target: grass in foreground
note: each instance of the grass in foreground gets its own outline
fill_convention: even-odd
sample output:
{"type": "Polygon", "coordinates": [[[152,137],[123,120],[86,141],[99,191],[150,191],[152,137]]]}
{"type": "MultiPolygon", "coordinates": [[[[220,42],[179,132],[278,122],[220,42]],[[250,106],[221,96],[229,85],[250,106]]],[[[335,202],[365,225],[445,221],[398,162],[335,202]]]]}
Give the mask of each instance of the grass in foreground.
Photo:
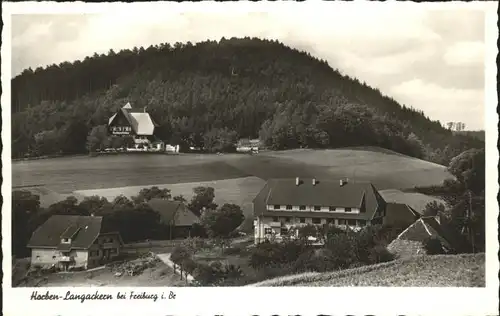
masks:
{"type": "Polygon", "coordinates": [[[249,286],[370,286],[428,287],[485,287],[485,254],[476,254],[450,255],[421,256],[358,268],[326,273],[308,273],[278,278],[257,283],[249,286]]]}

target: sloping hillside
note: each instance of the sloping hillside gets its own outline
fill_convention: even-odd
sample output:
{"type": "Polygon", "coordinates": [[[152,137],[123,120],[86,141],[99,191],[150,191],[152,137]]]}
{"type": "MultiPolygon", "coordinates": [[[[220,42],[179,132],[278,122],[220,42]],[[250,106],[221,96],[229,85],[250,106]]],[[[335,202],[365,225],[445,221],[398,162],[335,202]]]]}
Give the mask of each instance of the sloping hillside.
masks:
{"type": "Polygon", "coordinates": [[[479,254],[420,256],[352,269],[335,272],[323,273],[309,273],[278,278],[257,283],[249,286],[367,286],[434,287],[485,287],[485,254],[479,254]]]}
{"type": "Polygon", "coordinates": [[[450,158],[471,147],[480,147],[485,143],[465,135],[455,135],[440,124],[427,118],[422,112],[401,105],[366,84],[342,74],[323,61],[274,41],[247,38],[235,39],[197,43],[153,46],[87,57],[82,61],[68,62],[34,70],[28,69],[12,80],[12,120],[13,156],[39,155],[86,152],[87,135],[96,126],[105,124],[114,111],[128,102],[138,110],[147,109],[159,125],[158,136],[165,140],[185,146],[205,147],[209,150],[216,150],[219,145],[233,141],[235,137],[260,137],[267,146],[274,149],[309,147],[335,148],[349,146],[379,146],[446,165],[450,158]]]}

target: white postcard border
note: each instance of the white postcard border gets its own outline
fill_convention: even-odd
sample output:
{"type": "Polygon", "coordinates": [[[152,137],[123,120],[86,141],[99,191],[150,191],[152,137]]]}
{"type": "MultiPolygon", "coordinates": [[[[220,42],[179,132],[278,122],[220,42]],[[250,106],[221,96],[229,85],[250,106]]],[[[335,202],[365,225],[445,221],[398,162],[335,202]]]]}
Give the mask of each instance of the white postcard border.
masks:
{"type": "Polygon", "coordinates": [[[495,3],[467,3],[463,2],[441,3],[371,3],[363,1],[327,3],[309,1],[302,3],[250,3],[217,3],[207,2],[185,3],[140,3],[136,4],[122,3],[52,3],[48,2],[2,3],[4,27],[2,33],[2,137],[3,149],[2,154],[3,174],[2,193],[3,198],[2,213],[2,245],[4,256],[3,263],[3,311],[5,315],[93,315],[104,313],[108,315],[273,315],[365,314],[386,315],[392,314],[481,315],[495,312],[498,306],[498,245],[497,232],[498,202],[496,198],[498,191],[498,151],[496,147],[498,134],[497,125],[496,63],[498,30],[496,26],[497,16],[495,3]],[[487,288],[344,288],[253,288],[249,287],[239,288],[113,288],[109,287],[91,288],[11,288],[10,230],[11,188],[10,90],[11,52],[10,15],[32,13],[97,13],[106,10],[130,10],[131,14],[140,14],[141,10],[150,10],[154,6],[156,11],[168,4],[170,13],[182,10],[202,10],[206,12],[216,12],[220,10],[262,11],[269,10],[287,10],[293,7],[301,6],[300,10],[317,10],[324,13],[336,6],[344,9],[350,7],[356,10],[370,10],[382,7],[414,6],[419,8],[425,6],[431,9],[454,8],[466,10],[474,8],[488,10],[486,31],[487,39],[485,74],[485,129],[487,146],[486,150],[487,208],[486,221],[487,233],[486,276],[487,288]],[[174,291],[177,299],[156,302],[135,300],[89,301],[83,303],[71,301],[30,301],[33,289],[43,294],[47,291],[64,294],[68,291],[76,293],[93,293],[97,291],[114,295],[118,292],[142,291],[160,293],[174,291]]]}

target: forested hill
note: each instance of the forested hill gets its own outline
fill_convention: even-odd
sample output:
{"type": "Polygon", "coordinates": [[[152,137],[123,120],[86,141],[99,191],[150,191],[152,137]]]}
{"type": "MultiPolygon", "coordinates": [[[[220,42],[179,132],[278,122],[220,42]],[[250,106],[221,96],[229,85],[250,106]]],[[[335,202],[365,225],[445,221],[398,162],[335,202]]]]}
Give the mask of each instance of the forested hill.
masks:
{"type": "Polygon", "coordinates": [[[270,148],[279,149],[306,147],[378,146],[445,164],[455,155],[468,148],[484,146],[484,142],[466,135],[457,135],[446,129],[438,122],[430,120],[421,112],[401,105],[367,85],[340,73],[323,61],[274,41],[247,38],[233,39],[190,44],[161,45],[91,56],[79,61],[25,71],[12,80],[12,119],[13,157],[59,153],[82,153],[87,151],[87,137],[89,133],[97,134],[98,130],[117,109],[128,102],[140,110],[145,106],[159,125],[159,136],[165,140],[185,145],[204,146],[209,149],[219,150],[238,137],[260,137],[270,148]]]}

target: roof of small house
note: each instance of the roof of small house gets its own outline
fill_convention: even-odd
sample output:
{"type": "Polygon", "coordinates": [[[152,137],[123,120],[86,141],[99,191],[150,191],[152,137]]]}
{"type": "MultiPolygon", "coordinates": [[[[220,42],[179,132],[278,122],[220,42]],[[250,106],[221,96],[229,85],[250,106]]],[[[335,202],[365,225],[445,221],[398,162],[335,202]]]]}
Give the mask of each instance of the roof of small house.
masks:
{"type": "Polygon", "coordinates": [[[396,238],[400,240],[405,240],[423,242],[431,237],[439,239],[444,247],[451,250],[455,250],[460,247],[460,243],[459,236],[446,226],[441,224],[437,221],[435,217],[428,216],[420,218],[411,225],[396,238]]]}
{"type": "Polygon", "coordinates": [[[394,226],[403,226],[407,227],[414,223],[420,216],[418,212],[417,212],[407,204],[397,203],[387,203],[386,210],[386,215],[384,218],[384,224],[394,226]]]}
{"type": "Polygon", "coordinates": [[[28,245],[29,248],[57,248],[61,247],[61,250],[80,249],[88,249],[101,232],[102,221],[102,217],[96,216],[62,215],[53,215],[44,223],[36,229],[32,235],[28,245]],[[72,242],[69,244],[61,244],[61,239],[70,238],[72,242]]]}
{"type": "Polygon", "coordinates": [[[183,202],[154,198],[156,199],[151,199],[148,203],[151,208],[155,211],[159,213],[164,223],[168,224],[172,223],[176,226],[190,226],[195,223],[199,222],[199,218],[190,210],[186,206],[183,202]]]}
{"type": "MultiPolygon", "coordinates": [[[[374,216],[377,209],[383,209],[386,203],[375,187],[369,182],[347,182],[341,186],[340,181],[322,180],[317,180],[314,186],[311,179],[300,179],[300,184],[296,186],[296,178],[289,179],[270,179],[259,193],[254,200],[254,215],[259,216],[263,215],[270,216],[276,216],[278,212],[266,210],[266,205],[285,205],[326,206],[360,208],[364,208],[364,212],[357,213],[335,213],[296,211],[286,211],[288,215],[296,216],[319,217],[330,217],[350,219],[358,219],[371,220],[374,216]]],[[[285,211],[278,211],[282,214],[285,211]]]]}
{"type": "Polygon", "coordinates": [[[121,112],[127,120],[131,126],[134,132],[138,135],[147,135],[145,136],[153,135],[155,126],[158,126],[152,119],[149,113],[145,112],[131,112],[132,108],[128,102],[124,107],[120,108],[120,110],[111,117],[108,122],[108,125],[112,125],[111,124],[117,115],[121,112]]]}

